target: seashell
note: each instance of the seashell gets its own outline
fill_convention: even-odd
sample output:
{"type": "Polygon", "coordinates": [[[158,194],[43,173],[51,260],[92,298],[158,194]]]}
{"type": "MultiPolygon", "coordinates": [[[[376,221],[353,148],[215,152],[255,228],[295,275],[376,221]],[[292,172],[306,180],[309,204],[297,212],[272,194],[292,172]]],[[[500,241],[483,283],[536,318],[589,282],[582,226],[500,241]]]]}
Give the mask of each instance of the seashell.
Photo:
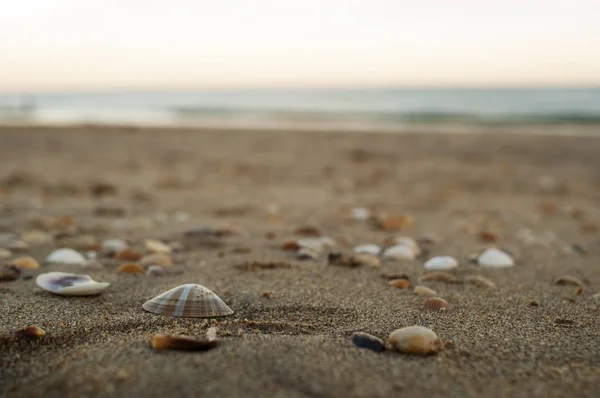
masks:
{"type": "Polygon", "coordinates": [[[148,269],[146,275],[151,276],[163,276],[167,274],[167,272],[162,266],[156,265],[152,265],[148,267],[148,269]]]}
{"type": "Polygon", "coordinates": [[[8,245],[7,244],[6,249],[16,252],[26,251],[31,247],[28,243],[21,240],[16,240],[9,242],[8,245]]]}
{"type": "Polygon", "coordinates": [[[86,296],[99,294],[107,288],[110,284],[106,282],[97,282],[92,280],[90,276],[81,274],[75,274],[59,272],[50,272],[38,275],[36,279],[36,284],[44,290],[58,295],[81,296],[86,296]]]}
{"type": "Polygon", "coordinates": [[[393,237],[385,241],[386,246],[391,246],[402,245],[409,246],[413,251],[415,256],[419,256],[421,254],[421,250],[419,245],[416,240],[411,237],[407,236],[396,236],[398,237],[393,237]]]}
{"type": "Polygon", "coordinates": [[[36,269],[40,267],[40,265],[38,261],[32,257],[28,256],[22,256],[24,257],[19,257],[11,261],[11,264],[16,266],[22,269],[36,269]]]}
{"type": "Polygon", "coordinates": [[[371,350],[371,351],[380,352],[385,350],[385,346],[383,340],[380,339],[370,334],[362,332],[354,332],[352,335],[352,341],[355,346],[359,348],[363,348],[371,350]]]}
{"type": "Polygon", "coordinates": [[[490,288],[496,288],[496,285],[490,280],[484,277],[479,275],[474,275],[476,276],[469,276],[465,278],[465,282],[466,282],[474,284],[479,287],[490,288]]]}
{"type": "Polygon", "coordinates": [[[494,248],[489,248],[484,251],[477,259],[478,264],[485,267],[498,268],[510,267],[514,265],[514,261],[509,255],[502,251],[498,249],[494,248]]]}
{"type": "Polygon", "coordinates": [[[555,284],[560,285],[564,285],[583,286],[583,283],[578,279],[574,277],[567,275],[564,275],[557,277],[554,281],[555,284]]]}
{"type": "Polygon", "coordinates": [[[407,279],[396,279],[388,282],[388,285],[398,288],[402,289],[406,289],[410,287],[410,281],[407,279]]]}
{"type": "Polygon", "coordinates": [[[379,220],[378,224],[381,229],[385,231],[394,231],[403,230],[411,227],[416,223],[415,218],[408,214],[401,215],[389,216],[379,220]]]}
{"type": "Polygon", "coordinates": [[[64,248],[53,251],[47,258],[47,261],[51,263],[72,264],[86,265],[87,259],[82,255],[76,251],[68,248],[64,248]]]}
{"type": "Polygon", "coordinates": [[[319,257],[320,253],[311,249],[304,247],[303,247],[297,252],[296,257],[299,260],[315,260],[319,257]]]}
{"type": "Polygon", "coordinates": [[[450,308],[450,304],[446,301],[444,299],[437,297],[433,297],[435,298],[428,299],[424,304],[422,308],[425,310],[444,311],[450,308]]]}
{"type": "Polygon", "coordinates": [[[163,267],[173,266],[173,262],[169,256],[165,254],[157,253],[155,254],[147,255],[141,258],[140,265],[144,266],[157,265],[163,267]]]}
{"type": "Polygon", "coordinates": [[[445,270],[457,268],[458,264],[457,260],[453,257],[449,256],[438,256],[430,259],[424,264],[425,269],[430,270],[445,270]]]}
{"type": "Polygon", "coordinates": [[[414,293],[418,295],[430,296],[434,296],[438,293],[437,292],[425,286],[421,285],[417,285],[414,289],[414,293]]]}
{"type": "Polygon", "coordinates": [[[115,255],[115,259],[119,260],[130,261],[138,261],[144,257],[144,255],[134,249],[130,248],[125,248],[123,249],[118,251],[115,255]]]}
{"type": "Polygon", "coordinates": [[[361,265],[365,265],[373,267],[377,267],[381,265],[381,259],[376,255],[371,254],[367,253],[361,253],[353,256],[350,261],[352,265],[360,266],[361,265]]]}
{"type": "Polygon", "coordinates": [[[148,301],[143,304],[143,309],[149,312],[161,315],[167,315],[177,317],[217,317],[230,315],[235,312],[228,306],[214,293],[205,287],[197,284],[186,284],[174,288],[148,301]]]}
{"type": "Polygon", "coordinates": [[[10,258],[12,255],[11,251],[6,249],[0,248],[0,260],[2,260],[10,258]]]}
{"type": "Polygon", "coordinates": [[[300,247],[297,242],[296,240],[287,240],[289,241],[285,241],[281,246],[280,249],[284,251],[296,251],[300,249],[300,247]]]}
{"type": "Polygon", "coordinates": [[[359,221],[363,221],[368,220],[370,216],[370,212],[367,208],[357,207],[352,209],[351,217],[355,220],[359,221]]]}
{"type": "Polygon", "coordinates": [[[22,240],[31,245],[41,245],[51,243],[53,240],[53,236],[49,233],[43,231],[37,230],[29,230],[31,231],[26,231],[21,234],[21,240],[22,240]]]}
{"type": "Polygon", "coordinates": [[[103,251],[107,253],[116,253],[125,249],[129,246],[127,242],[121,239],[106,239],[101,242],[102,249],[103,251]]]}
{"type": "Polygon", "coordinates": [[[5,265],[1,267],[0,268],[0,282],[3,281],[12,281],[17,280],[20,276],[22,272],[21,268],[18,267],[13,265],[5,265]]]}
{"type": "Polygon", "coordinates": [[[367,244],[363,245],[355,246],[354,251],[356,253],[364,253],[377,255],[379,254],[381,250],[380,246],[379,246],[375,244],[367,244]]]}
{"type": "Polygon", "coordinates": [[[133,263],[128,263],[122,265],[117,268],[115,272],[121,274],[121,273],[130,274],[144,273],[144,268],[141,266],[137,264],[133,263]]]}
{"type": "Polygon", "coordinates": [[[155,350],[175,350],[198,351],[204,351],[212,349],[219,345],[219,341],[216,339],[198,339],[193,337],[180,335],[171,335],[166,334],[162,335],[155,335],[152,340],[151,345],[155,350]]]}
{"type": "Polygon", "coordinates": [[[437,353],[442,347],[442,342],[432,330],[421,326],[411,326],[396,330],[389,335],[389,342],[394,348],[403,353],[417,355],[424,355],[437,353]]]}
{"type": "Polygon", "coordinates": [[[145,246],[147,250],[153,253],[170,254],[172,250],[171,247],[164,243],[158,240],[151,239],[147,239],[145,242],[145,246]]]}
{"type": "Polygon", "coordinates": [[[17,331],[16,334],[20,337],[26,340],[34,340],[42,337],[45,336],[46,332],[42,329],[35,325],[33,325],[17,331]]]}
{"type": "Polygon", "coordinates": [[[419,278],[420,281],[436,281],[450,283],[455,283],[457,282],[457,278],[453,275],[447,272],[443,272],[439,271],[441,272],[431,272],[427,273],[419,278]]]}
{"type": "Polygon", "coordinates": [[[386,258],[397,260],[407,261],[411,261],[415,259],[415,252],[413,248],[407,245],[403,244],[392,246],[386,249],[383,254],[383,257],[386,258]]]}
{"type": "Polygon", "coordinates": [[[335,241],[332,238],[325,236],[317,238],[310,238],[300,239],[295,242],[299,248],[306,248],[314,251],[319,253],[325,250],[332,248],[336,245],[335,241]]]}

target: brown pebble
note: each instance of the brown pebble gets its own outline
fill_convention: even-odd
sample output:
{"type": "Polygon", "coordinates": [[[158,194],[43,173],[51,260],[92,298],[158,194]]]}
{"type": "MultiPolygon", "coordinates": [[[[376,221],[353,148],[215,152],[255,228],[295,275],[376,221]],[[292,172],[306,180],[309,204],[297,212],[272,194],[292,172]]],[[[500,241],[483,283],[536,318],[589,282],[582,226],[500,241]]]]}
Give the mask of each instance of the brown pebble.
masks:
{"type": "Polygon", "coordinates": [[[390,232],[394,231],[398,231],[410,228],[414,225],[416,221],[412,216],[408,214],[398,215],[388,216],[384,218],[379,220],[378,225],[382,230],[390,232]]]}
{"type": "Polygon", "coordinates": [[[151,345],[156,350],[176,350],[199,351],[204,351],[209,350],[219,345],[219,341],[215,339],[210,340],[206,339],[199,339],[188,336],[179,336],[164,334],[166,335],[155,335],[152,340],[151,345]]]}
{"type": "Polygon", "coordinates": [[[530,301],[529,305],[533,307],[538,307],[539,305],[539,303],[535,300],[531,300],[533,301],[530,301]]]}
{"type": "Polygon", "coordinates": [[[300,249],[300,247],[296,240],[289,240],[287,241],[285,241],[281,246],[281,250],[286,251],[296,251],[300,249]]]}
{"type": "Polygon", "coordinates": [[[424,303],[424,304],[422,308],[425,310],[442,311],[444,311],[450,308],[450,304],[448,302],[441,298],[437,297],[429,299],[424,303]]]}
{"type": "Polygon", "coordinates": [[[398,288],[402,289],[406,289],[410,287],[410,281],[406,279],[396,279],[388,282],[388,285],[398,288]]]}
{"type": "Polygon", "coordinates": [[[559,285],[568,285],[579,286],[583,286],[583,284],[579,279],[569,275],[563,275],[558,277],[554,280],[554,284],[559,285]]]}
{"type": "Polygon", "coordinates": [[[469,276],[465,278],[465,282],[471,283],[474,284],[479,287],[488,288],[496,288],[496,285],[490,280],[489,279],[479,275],[472,275],[474,276],[469,276]]]}
{"type": "Polygon", "coordinates": [[[11,264],[18,267],[22,269],[36,269],[40,267],[40,265],[38,261],[32,257],[28,256],[24,256],[16,258],[12,262],[11,260],[11,264]]]}
{"type": "Polygon", "coordinates": [[[485,242],[496,242],[500,240],[500,239],[499,235],[493,232],[489,231],[481,231],[479,235],[480,240],[484,241],[485,242]]]}
{"type": "Polygon", "coordinates": [[[39,327],[35,325],[34,325],[27,327],[18,331],[17,330],[17,335],[22,338],[28,340],[32,340],[37,339],[43,337],[46,333],[44,330],[39,327]]]}
{"type": "Polygon", "coordinates": [[[424,275],[419,278],[420,281],[437,281],[449,283],[455,283],[457,282],[457,278],[453,275],[447,272],[440,271],[436,271],[434,272],[430,272],[424,275]]]}
{"type": "Polygon", "coordinates": [[[264,291],[266,292],[263,292],[262,296],[269,299],[273,298],[273,292],[269,291],[264,291]]]}
{"type": "Polygon", "coordinates": [[[583,295],[584,291],[584,288],[582,287],[578,287],[575,292],[576,295],[583,295]]]}
{"type": "Polygon", "coordinates": [[[162,267],[166,267],[173,266],[173,262],[170,256],[160,253],[155,253],[157,254],[152,254],[144,256],[140,259],[140,265],[144,266],[157,265],[162,267]]]}
{"type": "Polygon", "coordinates": [[[117,252],[115,256],[115,259],[119,260],[130,261],[138,261],[144,257],[142,253],[131,248],[126,248],[117,252]]]}
{"type": "Polygon", "coordinates": [[[137,264],[133,263],[128,263],[120,266],[116,269],[116,273],[123,274],[121,273],[130,274],[134,274],[143,273],[145,269],[141,266],[137,264]]]}

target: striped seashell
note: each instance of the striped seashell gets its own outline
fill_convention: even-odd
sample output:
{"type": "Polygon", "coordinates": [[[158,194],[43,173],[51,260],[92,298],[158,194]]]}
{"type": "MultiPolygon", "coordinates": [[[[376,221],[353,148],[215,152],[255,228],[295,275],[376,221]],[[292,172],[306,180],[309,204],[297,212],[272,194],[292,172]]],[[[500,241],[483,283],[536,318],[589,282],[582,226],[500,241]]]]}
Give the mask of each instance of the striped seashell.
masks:
{"type": "Polygon", "coordinates": [[[186,284],[174,288],[150,300],[143,304],[143,309],[149,312],[161,315],[167,315],[177,317],[217,317],[230,315],[235,312],[221,300],[215,293],[203,286],[195,284],[186,284]]]}

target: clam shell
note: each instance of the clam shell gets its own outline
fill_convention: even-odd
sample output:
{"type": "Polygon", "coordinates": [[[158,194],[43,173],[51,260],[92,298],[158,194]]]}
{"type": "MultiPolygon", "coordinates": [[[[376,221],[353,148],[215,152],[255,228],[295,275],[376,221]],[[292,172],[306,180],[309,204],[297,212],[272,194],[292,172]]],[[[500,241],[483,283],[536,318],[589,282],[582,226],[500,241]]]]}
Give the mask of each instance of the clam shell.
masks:
{"type": "Polygon", "coordinates": [[[217,317],[230,315],[235,312],[218,297],[215,293],[203,286],[195,284],[186,284],[174,288],[148,301],[143,304],[143,309],[149,312],[161,315],[167,315],[177,317],[217,317]]]}
{"type": "Polygon", "coordinates": [[[360,253],[362,254],[357,254],[352,257],[350,262],[354,265],[365,265],[373,267],[377,267],[381,265],[381,259],[376,255],[365,253],[360,253]]]}
{"type": "Polygon", "coordinates": [[[389,246],[401,245],[405,245],[410,247],[413,251],[415,256],[419,256],[421,254],[421,250],[419,245],[416,240],[411,237],[407,236],[398,236],[393,238],[392,238],[390,242],[392,244],[389,246]]]}
{"type": "Polygon", "coordinates": [[[358,254],[362,253],[378,255],[379,254],[381,250],[380,246],[379,246],[375,244],[364,244],[366,245],[361,245],[357,246],[354,248],[354,252],[358,254]]]}
{"type": "Polygon", "coordinates": [[[127,248],[129,245],[124,240],[120,239],[105,239],[107,240],[103,240],[101,245],[104,252],[111,253],[119,252],[120,251],[127,248]]]}
{"type": "Polygon", "coordinates": [[[385,350],[385,346],[383,341],[377,337],[367,333],[361,332],[354,332],[352,335],[352,341],[355,346],[359,348],[363,348],[371,350],[376,352],[380,352],[385,350]]]}
{"type": "Polygon", "coordinates": [[[400,244],[388,248],[384,251],[383,256],[384,258],[388,258],[396,260],[411,261],[415,259],[415,252],[412,247],[405,244],[400,244]]]}
{"type": "Polygon", "coordinates": [[[40,265],[38,261],[32,257],[28,256],[22,256],[24,257],[19,257],[15,259],[10,263],[22,269],[36,269],[40,267],[40,265]]]}
{"type": "Polygon", "coordinates": [[[90,276],[81,274],[75,274],[59,272],[50,272],[38,275],[36,279],[36,284],[44,290],[61,295],[82,296],[95,295],[100,293],[106,289],[110,284],[105,282],[97,282],[92,280],[90,276]]]}
{"type": "Polygon", "coordinates": [[[417,285],[414,289],[414,293],[418,295],[430,296],[434,296],[437,294],[436,291],[433,290],[425,286],[421,285],[417,285]]]}
{"type": "Polygon", "coordinates": [[[465,278],[465,282],[472,283],[479,287],[490,288],[496,288],[496,285],[490,280],[484,277],[479,275],[474,275],[476,276],[469,276],[465,278]]]}
{"type": "Polygon", "coordinates": [[[392,346],[399,351],[407,354],[420,355],[424,355],[436,353],[442,348],[442,342],[433,330],[420,326],[411,326],[396,330],[390,334],[389,341],[392,346]]]}
{"type": "Polygon", "coordinates": [[[388,285],[401,289],[406,289],[410,287],[410,281],[406,279],[395,279],[388,282],[388,285]]]}
{"type": "Polygon", "coordinates": [[[149,239],[145,241],[145,246],[147,250],[153,253],[155,253],[170,254],[172,250],[171,247],[164,243],[158,240],[150,239],[149,239]]]}
{"type": "Polygon", "coordinates": [[[446,310],[450,308],[450,304],[448,302],[443,299],[438,297],[434,297],[427,300],[424,304],[422,308],[426,310],[430,310],[439,311],[446,310]]]}
{"type": "Polygon", "coordinates": [[[64,248],[53,251],[47,258],[47,261],[51,263],[72,264],[86,265],[87,259],[82,255],[76,251],[68,248],[64,248]]]}
{"type": "Polygon", "coordinates": [[[115,259],[119,260],[130,261],[139,261],[143,256],[143,254],[139,252],[134,249],[127,247],[125,248],[120,250],[116,252],[115,257],[115,259]]]}
{"type": "Polygon", "coordinates": [[[498,249],[494,248],[489,248],[484,251],[477,259],[478,264],[485,267],[498,268],[510,267],[514,265],[514,261],[509,255],[502,251],[498,249]]]}
{"type": "Polygon", "coordinates": [[[458,261],[454,257],[448,256],[438,256],[430,259],[424,264],[424,268],[428,270],[447,270],[456,268],[458,265],[458,261]]]}
{"type": "Polygon", "coordinates": [[[162,267],[171,266],[173,265],[173,262],[169,256],[165,254],[158,253],[145,256],[140,260],[140,265],[144,266],[157,265],[162,267]]]}

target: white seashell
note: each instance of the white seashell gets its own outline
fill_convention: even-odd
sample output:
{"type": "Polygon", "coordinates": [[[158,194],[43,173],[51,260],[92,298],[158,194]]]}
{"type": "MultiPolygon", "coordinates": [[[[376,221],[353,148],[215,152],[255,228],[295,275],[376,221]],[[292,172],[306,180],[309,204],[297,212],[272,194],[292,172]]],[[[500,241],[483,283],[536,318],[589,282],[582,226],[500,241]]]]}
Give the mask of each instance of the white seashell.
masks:
{"type": "Polygon", "coordinates": [[[435,332],[425,327],[419,326],[411,326],[396,330],[390,334],[389,341],[392,346],[403,353],[419,355],[424,355],[436,353],[442,348],[442,343],[435,332]]]}
{"type": "Polygon", "coordinates": [[[235,312],[214,293],[210,290],[203,286],[195,284],[186,284],[174,288],[148,301],[143,304],[143,309],[149,312],[161,315],[167,315],[177,317],[217,317],[230,315],[235,312]]]}
{"type": "Polygon", "coordinates": [[[498,268],[510,267],[514,265],[514,261],[509,255],[502,251],[498,249],[494,248],[489,248],[482,253],[477,260],[478,264],[485,267],[498,268]]]}
{"type": "Polygon", "coordinates": [[[336,243],[332,238],[325,236],[317,238],[312,238],[298,239],[296,242],[299,247],[308,249],[318,253],[322,252],[327,249],[334,247],[336,243]]]}
{"type": "Polygon", "coordinates": [[[149,239],[145,241],[145,246],[147,250],[153,253],[155,253],[170,254],[172,250],[171,247],[164,243],[158,240],[150,239],[149,239]]]}
{"type": "Polygon", "coordinates": [[[62,249],[58,249],[54,251],[47,257],[47,261],[51,263],[74,264],[84,265],[88,262],[85,257],[76,251],[68,248],[64,248],[62,249]]]}
{"type": "Polygon", "coordinates": [[[354,251],[356,253],[364,253],[377,255],[379,254],[381,250],[380,246],[379,246],[375,244],[367,244],[363,245],[355,246],[354,251]]]}
{"type": "Polygon", "coordinates": [[[425,269],[430,270],[447,270],[456,268],[459,265],[456,259],[450,256],[438,256],[430,259],[424,264],[425,269]]]}
{"type": "Polygon", "coordinates": [[[87,275],[58,272],[50,272],[38,275],[36,279],[36,284],[43,289],[52,293],[60,295],[81,296],[86,296],[99,294],[107,288],[110,284],[105,282],[97,282],[91,279],[91,277],[87,275]]]}
{"type": "Polygon", "coordinates": [[[107,239],[102,241],[102,248],[104,252],[113,253],[115,253],[129,247],[129,245],[124,240],[120,239],[107,239]]]}
{"type": "Polygon", "coordinates": [[[358,207],[352,209],[352,218],[359,221],[363,221],[369,219],[370,215],[370,211],[368,209],[360,207],[358,207]]]}
{"type": "Polygon", "coordinates": [[[414,256],[418,256],[421,254],[421,250],[416,240],[408,236],[400,236],[394,238],[393,241],[397,245],[404,245],[408,246],[413,250],[414,254],[414,256]]]}
{"type": "Polygon", "coordinates": [[[415,253],[412,247],[404,244],[400,244],[388,248],[384,251],[383,256],[385,258],[389,258],[397,260],[411,261],[415,259],[415,253]]]}

